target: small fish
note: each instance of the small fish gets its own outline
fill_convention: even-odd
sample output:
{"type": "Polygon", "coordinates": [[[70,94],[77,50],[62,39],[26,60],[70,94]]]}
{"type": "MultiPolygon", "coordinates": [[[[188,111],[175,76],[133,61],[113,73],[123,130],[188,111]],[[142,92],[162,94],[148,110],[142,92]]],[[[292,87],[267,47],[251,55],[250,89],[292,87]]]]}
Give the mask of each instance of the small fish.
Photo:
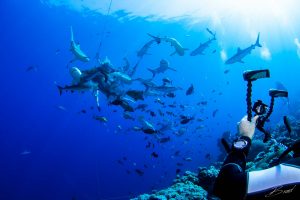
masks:
{"type": "Polygon", "coordinates": [[[56,55],[60,54],[60,49],[56,49],[55,53],[56,55]]]}
{"type": "Polygon", "coordinates": [[[179,150],[175,152],[174,155],[175,156],[179,156],[180,155],[180,151],[179,150]]]}
{"type": "Polygon", "coordinates": [[[202,129],[206,126],[202,125],[200,125],[196,127],[196,130],[202,129]]]}
{"type": "Polygon", "coordinates": [[[145,104],[140,104],[134,109],[137,110],[141,109],[142,111],[146,110],[144,109],[149,105],[145,104]]]}
{"type": "Polygon", "coordinates": [[[123,118],[125,119],[134,120],[134,118],[129,114],[131,113],[125,112],[123,114],[123,118]]]}
{"type": "Polygon", "coordinates": [[[27,150],[25,150],[19,154],[23,156],[31,154],[31,151],[27,150]]]}
{"type": "Polygon", "coordinates": [[[290,137],[291,137],[291,133],[292,131],[290,123],[288,118],[286,117],[288,116],[284,116],[284,118],[283,118],[285,126],[288,132],[290,137]]]}
{"type": "Polygon", "coordinates": [[[184,164],[179,162],[175,164],[178,166],[183,166],[184,164]]]}
{"type": "Polygon", "coordinates": [[[182,124],[186,124],[190,122],[190,121],[194,119],[194,117],[190,117],[181,115],[181,117],[180,115],[181,119],[180,123],[182,124]]]}
{"type": "Polygon", "coordinates": [[[156,115],[153,111],[150,111],[150,115],[153,117],[157,116],[156,115]]]}
{"type": "Polygon", "coordinates": [[[152,152],[151,156],[155,158],[158,158],[158,154],[156,152],[152,152]]]}
{"type": "Polygon", "coordinates": [[[108,122],[107,118],[103,116],[98,116],[94,115],[93,117],[96,121],[97,120],[101,122],[105,122],[104,123],[108,122]]]}
{"type": "Polygon", "coordinates": [[[67,111],[67,110],[64,106],[58,105],[60,106],[56,106],[56,108],[62,111],[67,111]]]}
{"type": "Polygon", "coordinates": [[[159,139],[158,142],[161,143],[165,143],[170,141],[171,139],[169,136],[168,137],[164,137],[159,139]]]}
{"type": "Polygon", "coordinates": [[[184,160],[189,162],[192,161],[192,158],[188,157],[182,159],[184,159],[184,160]]]}
{"type": "Polygon", "coordinates": [[[172,84],[172,81],[167,77],[162,79],[164,85],[167,84],[172,84]]]}
{"type": "Polygon", "coordinates": [[[219,110],[217,109],[213,111],[212,115],[214,118],[219,110]]]}
{"type": "Polygon", "coordinates": [[[139,169],[135,169],[135,171],[139,176],[143,176],[144,175],[144,171],[143,171],[139,169]]]}
{"type": "Polygon", "coordinates": [[[151,146],[151,142],[148,142],[146,146],[146,148],[150,148],[151,146]]]}
{"type": "Polygon", "coordinates": [[[208,152],[205,156],[206,159],[210,160],[211,158],[210,152],[209,154],[208,152]]]}
{"type": "Polygon", "coordinates": [[[88,112],[84,109],[83,109],[79,112],[85,114],[88,112]]]}
{"type": "Polygon", "coordinates": [[[194,92],[194,88],[192,83],[191,86],[187,89],[186,94],[187,96],[193,94],[194,92]]]}
{"type": "Polygon", "coordinates": [[[142,129],[143,132],[147,134],[152,134],[157,133],[157,131],[151,128],[145,128],[147,129],[142,129]]]}
{"type": "Polygon", "coordinates": [[[207,105],[208,102],[206,101],[202,101],[198,103],[196,104],[198,105],[207,105]]]}
{"type": "Polygon", "coordinates": [[[171,107],[169,108],[176,108],[176,105],[172,104],[167,106],[171,107]]]}
{"type": "Polygon", "coordinates": [[[181,169],[176,169],[176,174],[179,174],[181,171],[181,169]]]}
{"type": "Polygon", "coordinates": [[[121,160],[117,160],[118,164],[123,165],[124,165],[123,161],[121,160]]]}
{"type": "Polygon", "coordinates": [[[175,93],[169,93],[165,96],[172,98],[176,97],[175,93]]]}
{"type": "Polygon", "coordinates": [[[226,74],[230,72],[230,70],[228,69],[226,70],[224,70],[224,74],[226,74]]]}
{"type": "Polygon", "coordinates": [[[37,72],[37,67],[32,65],[33,66],[28,66],[26,70],[26,72],[28,72],[32,71],[37,72]]]}
{"type": "Polygon", "coordinates": [[[155,98],[157,99],[153,102],[158,103],[162,105],[165,105],[165,103],[159,98],[155,98]]]}

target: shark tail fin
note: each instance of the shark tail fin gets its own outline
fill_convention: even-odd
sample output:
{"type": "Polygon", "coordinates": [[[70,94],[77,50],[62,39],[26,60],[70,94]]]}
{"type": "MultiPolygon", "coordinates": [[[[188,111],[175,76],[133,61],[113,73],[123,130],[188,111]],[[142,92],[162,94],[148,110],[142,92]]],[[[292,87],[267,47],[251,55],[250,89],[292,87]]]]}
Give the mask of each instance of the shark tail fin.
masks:
{"type": "Polygon", "coordinates": [[[259,47],[263,47],[262,46],[259,42],[260,37],[260,33],[258,33],[257,39],[255,45],[255,46],[259,47]]]}
{"type": "Polygon", "coordinates": [[[216,40],[216,31],[213,35],[213,36],[212,40],[216,40]]]}
{"type": "Polygon", "coordinates": [[[72,26],[70,26],[71,40],[72,41],[74,41],[74,37],[73,30],[72,26]]]}
{"type": "Polygon", "coordinates": [[[152,74],[152,78],[154,78],[156,74],[155,70],[148,68],[147,68],[152,74]]]}
{"type": "Polygon", "coordinates": [[[63,91],[63,87],[62,87],[58,85],[56,85],[59,91],[60,96],[61,96],[63,91]]]}
{"type": "Polygon", "coordinates": [[[150,35],[152,34],[147,33],[148,35],[149,36],[153,38],[157,44],[160,44],[161,42],[161,38],[156,36],[150,35]]]}

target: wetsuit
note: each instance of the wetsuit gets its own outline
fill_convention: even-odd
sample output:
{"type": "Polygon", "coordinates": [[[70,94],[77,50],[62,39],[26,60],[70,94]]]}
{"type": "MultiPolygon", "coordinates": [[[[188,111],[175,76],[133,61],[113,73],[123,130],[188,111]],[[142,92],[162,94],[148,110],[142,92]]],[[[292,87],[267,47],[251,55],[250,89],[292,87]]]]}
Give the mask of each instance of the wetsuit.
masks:
{"type": "Polygon", "coordinates": [[[282,163],[271,168],[257,171],[245,172],[246,164],[246,160],[251,144],[251,139],[242,135],[241,139],[247,144],[242,148],[237,148],[233,145],[230,152],[227,156],[216,180],[214,187],[214,194],[223,200],[263,199],[268,200],[268,199],[273,200],[295,200],[300,199],[300,157],[292,159],[290,161],[282,163]]]}

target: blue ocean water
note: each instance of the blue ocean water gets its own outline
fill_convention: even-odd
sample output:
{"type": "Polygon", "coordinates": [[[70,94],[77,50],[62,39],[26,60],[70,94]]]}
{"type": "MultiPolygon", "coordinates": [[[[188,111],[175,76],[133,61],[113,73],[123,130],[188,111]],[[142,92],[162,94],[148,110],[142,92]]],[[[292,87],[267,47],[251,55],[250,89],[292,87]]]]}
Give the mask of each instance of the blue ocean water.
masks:
{"type": "MultiPolygon", "coordinates": [[[[196,171],[199,166],[206,166],[217,160],[221,150],[218,146],[218,142],[224,131],[236,132],[236,124],[246,113],[246,83],[241,76],[245,70],[266,69],[271,70],[271,78],[255,82],[253,88],[253,98],[269,102],[268,89],[276,86],[276,82],[280,82],[289,90],[289,101],[291,105],[298,100],[299,90],[298,78],[300,73],[296,47],[293,43],[294,38],[288,34],[273,39],[272,32],[258,30],[263,45],[267,43],[272,51],[272,59],[262,59],[257,48],[240,63],[226,66],[220,56],[222,42],[229,45],[228,54],[233,55],[238,47],[244,48],[254,43],[254,38],[231,34],[223,36],[223,32],[207,22],[187,27],[187,20],[148,20],[144,17],[125,18],[129,14],[122,10],[112,15],[101,14],[88,10],[82,13],[64,6],[51,6],[43,1],[29,1],[5,0],[0,2],[1,11],[0,16],[1,25],[0,34],[1,70],[2,76],[0,80],[1,89],[0,164],[0,199],[11,200],[21,199],[42,200],[85,199],[125,199],[164,188],[171,184],[176,175],[177,163],[185,163],[181,168],[182,173],[187,170],[196,171]],[[59,95],[55,82],[64,85],[71,84],[72,80],[66,65],[74,57],[70,51],[70,26],[73,27],[75,40],[80,42],[82,50],[92,59],[86,63],[78,61],[70,64],[84,70],[97,66],[95,57],[100,41],[102,45],[99,53],[102,60],[107,57],[115,67],[124,66],[123,58],[127,57],[132,67],[138,60],[136,53],[143,45],[151,39],[147,34],[175,37],[184,47],[189,49],[185,56],[170,56],[174,49],[167,44],[154,45],[149,51],[152,55],[144,55],[135,76],[141,78],[151,78],[151,73],[145,68],[154,68],[158,66],[161,59],[166,59],[177,72],[169,71],[154,78],[155,82],[160,85],[162,77],[169,77],[175,86],[179,86],[184,89],[177,91],[175,99],[160,97],[166,104],[187,105],[185,109],[162,108],[159,104],[154,103],[154,97],[146,98],[145,102],[151,110],[156,111],[157,117],[151,117],[148,113],[136,112],[132,115],[137,119],[141,116],[156,124],[167,118],[177,124],[180,119],[167,116],[159,116],[157,109],[169,110],[177,114],[189,115],[204,119],[203,123],[193,119],[187,126],[177,126],[166,132],[162,136],[170,136],[171,141],[166,143],[158,143],[155,136],[133,131],[131,127],[139,125],[138,121],[125,120],[122,116],[123,112],[121,108],[110,105],[104,95],[100,96],[100,106],[102,110],[98,114],[94,98],[90,92],[59,95]],[[217,40],[206,50],[206,54],[193,57],[189,56],[190,51],[211,37],[206,28],[216,31],[217,40]],[[104,124],[93,119],[94,114],[107,117],[108,123],[104,124]],[[188,96],[184,92],[192,83],[195,88],[195,94],[188,96]],[[187,128],[181,137],[173,134],[182,127],[187,128]],[[141,177],[134,171],[141,168],[145,173],[141,177]],[[154,144],[154,148],[145,148],[149,141],[154,144]],[[207,105],[195,105],[202,101],[206,101],[207,105]],[[173,156],[176,151],[180,151],[180,157],[173,156]],[[158,154],[158,158],[151,156],[154,151],[158,154]],[[182,160],[185,158],[193,158],[190,162],[182,160]],[[201,124],[204,128],[194,131],[201,124]],[[211,159],[205,157],[209,152],[211,159]],[[217,109],[216,116],[211,115],[217,109]],[[123,129],[118,129],[119,124],[123,129]]],[[[287,101],[276,100],[274,112],[268,125],[272,127],[281,120],[282,116],[289,113],[292,108],[287,105],[287,101]]]]}

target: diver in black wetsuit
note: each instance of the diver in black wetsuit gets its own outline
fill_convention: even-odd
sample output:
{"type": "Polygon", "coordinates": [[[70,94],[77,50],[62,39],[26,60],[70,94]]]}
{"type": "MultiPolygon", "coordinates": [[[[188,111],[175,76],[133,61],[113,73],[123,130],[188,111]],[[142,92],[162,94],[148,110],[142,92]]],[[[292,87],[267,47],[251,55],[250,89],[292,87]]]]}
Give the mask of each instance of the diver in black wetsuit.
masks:
{"type": "Polygon", "coordinates": [[[297,200],[300,196],[300,140],[299,140],[282,154],[279,158],[279,162],[282,157],[286,155],[291,151],[294,151],[294,158],[286,162],[274,166],[268,169],[256,171],[245,172],[247,155],[251,146],[251,141],[255,131],[255,127],[259,116],[252,117],[251,123],[247,120],[247,116],[245,116],[238,125],[240,137],[234,141],[230,151],[225,160],[214,185],[214,194],[223,200],[263,199],[278,200],[297,200]]]}

